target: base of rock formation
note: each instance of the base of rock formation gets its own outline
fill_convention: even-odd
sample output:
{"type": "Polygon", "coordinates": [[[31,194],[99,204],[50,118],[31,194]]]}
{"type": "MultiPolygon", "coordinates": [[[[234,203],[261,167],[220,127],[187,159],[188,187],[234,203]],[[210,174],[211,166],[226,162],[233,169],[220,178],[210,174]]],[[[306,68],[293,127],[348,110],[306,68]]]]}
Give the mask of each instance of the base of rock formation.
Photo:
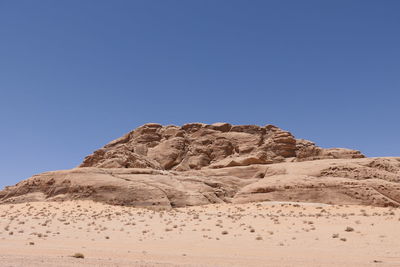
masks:
{"type": "Polygon", "coordinates": [[[0,203],[17,203],[33,201],[59,201],[77,199],[93,200],[113,204],[131,206],[161,208],[168,208],[201,205],[215,203],[244,203],[258,201],[290,201],[315,202],[333,204],[357,204],[379,206],[400,206],[400,158],[362,158],[358,159],[326,159],[296,162],[284,162],[272,164],[253,164],[246,166],[237,166],[214,168],[212,166],[198,170],[177,171],[171,170],[161,170],[138,168],[112,168],[82,167],[69,170],[48,172],[34,176],[13,186],[7,187],[0,193],[0,203]]]}

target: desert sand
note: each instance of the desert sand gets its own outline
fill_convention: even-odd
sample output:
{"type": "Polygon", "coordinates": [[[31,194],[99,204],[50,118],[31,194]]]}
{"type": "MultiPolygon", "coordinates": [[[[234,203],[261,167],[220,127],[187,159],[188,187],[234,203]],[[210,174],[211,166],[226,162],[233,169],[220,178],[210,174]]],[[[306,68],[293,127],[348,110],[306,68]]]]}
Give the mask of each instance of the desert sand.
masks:
{"type": "Polygon", "coordinates": [[[0,205],[0,266],[7,266],[400,266],[400,255],[398,249],[400,245],[400,209],[391,207],[386,208],[352,205],[331,205],[316,203],[293,203],[265,202],[242,204],[218,204],[158,211],[140,208],[115,206],[89,201],[68,201],[66,202],[41,202],[0,205]],[[83,253],[84,259],[71,257],[76,253],[83,253]]]}

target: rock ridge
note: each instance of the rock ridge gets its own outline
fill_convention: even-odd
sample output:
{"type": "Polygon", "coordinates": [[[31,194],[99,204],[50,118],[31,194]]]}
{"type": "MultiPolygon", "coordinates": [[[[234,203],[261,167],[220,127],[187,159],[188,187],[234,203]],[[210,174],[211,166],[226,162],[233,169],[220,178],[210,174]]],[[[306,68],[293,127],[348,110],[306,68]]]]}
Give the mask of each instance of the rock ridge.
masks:
{"type": "Polygon", "coordinates": [[[212,124],[196,123],[189,123],[180,127],[173,125],[164,126],[156,123],[148,123],[109,143],[85,158],[80,167],[119,168],[147,168],[165,170],[187,171],[192,169],[213,168],[220,168],[236,166],[246,166],[254,164],[269,164],[287,161],[301,161],[321,159],[358,158],[365,157],[359,151],[339,148],[329,149],[320,148],[310,141],[295,138],[292,134],[273,125],[260,126],[254,125],[232,125],[228,123],[216,123],[212,124]]]}

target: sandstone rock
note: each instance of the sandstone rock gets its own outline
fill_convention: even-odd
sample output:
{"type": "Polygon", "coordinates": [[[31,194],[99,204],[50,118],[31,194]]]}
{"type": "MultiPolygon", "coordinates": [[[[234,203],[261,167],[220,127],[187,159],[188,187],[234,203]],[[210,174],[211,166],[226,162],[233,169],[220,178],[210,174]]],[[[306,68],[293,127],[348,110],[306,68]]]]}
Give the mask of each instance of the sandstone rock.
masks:
{"type": "Polygon", "coordinates": [[[112,204],[133,206],[166,208],[199,205],[224,202],[229,202],[239,188],[253,180],[246,180],[231,176],[208,177],[197,175],[182,175],[149,169],[101,168],[78,168],[72,170],[49,172],[38,175],[19,183],[0,192],[0,202],[6,202],[10,203],[24,201],[56,201],[76,199],[88,199],[112,204]]]}
{"type": "Polygon", "coordinates": [[[336,148],[324,149],[317,146],[312,142],[307,140],[302,139],[298,139],[296,142],[296,155],[297,161],[313,160],[324,159],[335,159],[346,158],[350,159],[355,158],[364,158],[360,151],[342,148],[336,148]]]}
{"type": "Polygon", "coordinates": [[[251,201],[289,201],[314,202],[332,204],[354,204],[384,206],[400,206],[400,158],[387,158],[369,159],[365,158],[363,159],[335,159],[276,164],[268,165],[269,173],[266,173],[264,178],[259,180],[244,187],[235,195],[234,202],[239,203],[243,203],[251,201]],[[380,162],[384,162],[384,168],[380,162]]]}
{"type": "Polygon", "coordinates": [[[207,128],[223,132],[227,132],[231,130],[232,126],[231,124],[227,123],[215,123],[213,124],[204,126],[207,128]]]}
{"type": "Polygon", "coordinates": [[[81,165],[81,167],[89,167],[94,165],[101,168],[142,168],[161,169],[160,163],[152,159],[136,153],[131,151],[126,145],[119,144],[114,147],[118,149],[107,150],[106,148],[95,151],[92,157],[87,157],[81,165]]]}
{"type": "Polygon", "coordinates": [[[298,162],[286,162],[271,164],[254,164],[246,166],[235,166],[215,169],[205,168],[198,170],[176,171],[130,168],[106,168],[84,167],[63,171],[57,171],[40,174],[0,191],[0,203],[14,203],[30,201],[58,201],[76,199],[86,199],[104,202],[111,204],[158,208],[169,208],[226,202],[243,203],[255,201],[289,201],[316,202],[332,204],[358,204],[380,206],[400,206],[400,158],[362,158],[360,159],[332,159],[298,162]]]}
{"type": "Polygon", "coordinates": [[[364,156],[358,151],[343,149],[324,149],[317,147],[314,143],[304,140],[296,140],[292,134],[272,125],[268,125],[263,127],[255,125],[233,125],[226,123],[215,123],[210,125],[201,123],[192,123],[186,124],[181,127],[171,125],[166,127],[155,123],[150,123],[142,126],[120,138],[111,142],[85,159],[80,167],[125,168],[138,167],[182,171],[192,169],[199,169],[209,167],[214,168],[232,166],[245,166],[251,164],[265,164],[281,162],[288,158],[294,158],[298,161],[333,158],[358,158],[364,156]]]}
{"type": "Polygon", "coordinates": [[[181,127],[172,125],[164,126],[154,123],[148,123],[113,141],[86,157],[79,167],[71,170],[49,172],[40,174],[0,191],[0,202],[49,201],[77,199],[89,199],[113,204],[124,205],[168,208],[226,202],[242,202],[276,200],[281,201],[298,201],[343,204],[361,204],[383,206],[387,205],[400,206],[400,158],[365,158],[359,151],[341,148],[324,149],[307,140],[297,139],[290,133],[272,125],[261,126],[251,125],[233,125],[226,123],[205,124],[201,123],[186,124],[181,127]]]}

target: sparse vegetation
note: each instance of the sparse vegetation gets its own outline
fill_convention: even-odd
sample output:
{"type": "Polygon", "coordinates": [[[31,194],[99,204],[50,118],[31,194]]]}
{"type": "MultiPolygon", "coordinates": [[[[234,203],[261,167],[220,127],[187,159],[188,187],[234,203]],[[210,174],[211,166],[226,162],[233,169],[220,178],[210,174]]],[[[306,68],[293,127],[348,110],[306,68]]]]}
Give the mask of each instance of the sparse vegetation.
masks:
{"type": "MultiPolygon", "coordinates": [[[[200,207],[180,208],[176,210],[150,211],[142,209],[125,207],[104,207],[84,210],[84,205],[79,209],[74,210],[59,204],[55,205],[58,209],[46,207],[45,209],[35,207],[42,204],[35,204],[24,209],[4,211],[4,207],[0,206],[0,239],[20,238],[25,240],[25,248],[36,245],[40,247],[48,241],[53,242],[52,237],[65,238],[69,242],[75,240],[79,241],[83,238],[90,242],[105,242],[112,246],[115,242],[131,240],[137,244],[159,240],[175,242],[181,238],[204,242],[214,242],[223,246],[228,242],[237,245],[242,243],[250,247],[264,244],[271,244],[275,246],[289,249],[301,246],[307,242],[316,246],[325,245],[323,237],[333,238],[330,243],[334,245],[335,241],[351,248],[355,243],[366,244],[371,237],[375,238],[382,245],[392,242],[388,231],[381,226],[390,221],[397,223],[400,215],[400,209],[387,210],[364,208],[371,215],[364,218],[360,212],[349,212],[353,207],[341,207],[333,206],[324,208],[324,215],[320,216],[322,209],[312,207],[289,205],[277,205],[273,208],[269,205],[245,204],[234,206],[224,204],[212,206],[212,211],[206,207],[200,207]],[[332,233],[326,232],[326,224],[332,225],[332,233]],[[375,230],[373,234],[364,230],[366,226],[375,230]],[[154,226],[162,224],[165,228],[159,228],[154,226]],[[71,223],[67,227],[64,219],[71,223]],[[276,221],[280,221],[280,225],[275,225],[276,221]],[[356,229],[357,224],[362,228],[356,229]],[[118,211],[122,215],[115,215],[118,211]],[[107,242],[103,239],[112,239],[107,242]],[[11,232],[15,236],[9,236],[11,232]],[[353,232],[358,234],[347,233],[353,232]]],[[[77,253],[71,256],[78,259],[84,257],[82,253],[77,253]]],[[[183,248],[181,253],[186,252],[183,248]]]]}
{"type": "Polygon", "coordinates": [[[85,258],[84,254],[80,253],[76,253],[72,255],[72,257],[81,259],[85,258]]]}

